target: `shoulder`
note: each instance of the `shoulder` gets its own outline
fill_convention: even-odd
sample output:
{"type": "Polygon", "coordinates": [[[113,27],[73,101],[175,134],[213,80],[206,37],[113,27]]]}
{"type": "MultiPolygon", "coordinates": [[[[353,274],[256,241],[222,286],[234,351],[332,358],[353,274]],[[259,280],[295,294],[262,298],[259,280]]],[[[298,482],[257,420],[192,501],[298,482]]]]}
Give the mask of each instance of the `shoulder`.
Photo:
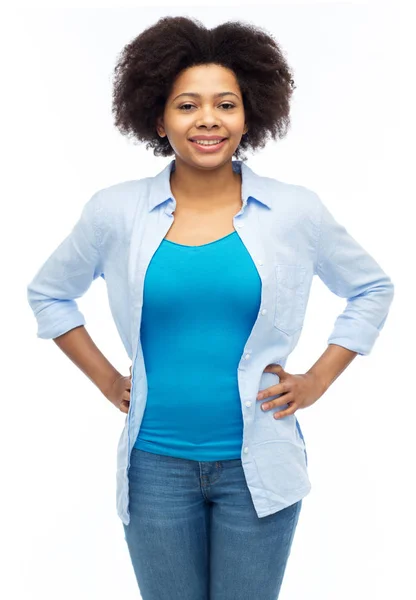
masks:
{"type": "Polygon", "coordinates": [[[95,192],[94,196],[96,200],[96,206],[101,209],[114,207],[115,209],[137,202],[140,198],[144,197],[150,180],[152,178],[141,178],[143,179],[129,180],[115,183],[100,189],[95,192]]]}
{"type": "Polygon", "coordinates": [[[306,217],[311,219],[315,222],[319,221],[322,203],[318,194],[311,188],[303,184],[286,181],[272,177],[260,176],[261,187],[265,189],[273,211],[284,211],[284,213],[289,215],[293,214],[299,217],[306,217]]]}
{"type": "Polygon", "coordinates": [[[94,230],[96,240],[99,246],[104,247],[111,243],[121,243],[122,240],[127,240],[138,209],[146,205],[148,195],[147,191],[150,178],[141,178],[143,179],[121,181],[98,189],[91,197],[86,206],[88,217],[94,230]]]}
{"type": "Polygon", "coordinates": [[[129,180],[115,183],[97,190],[91,199],[94,206],[93,210],[96,216],[96,220],[100,222],[104,225],[107,223],[116,224],[118,219],[132,219],[138,207],[145,204],[148,196],[148,188],[151,178],[141,178],[143,179],[129,180]]]}

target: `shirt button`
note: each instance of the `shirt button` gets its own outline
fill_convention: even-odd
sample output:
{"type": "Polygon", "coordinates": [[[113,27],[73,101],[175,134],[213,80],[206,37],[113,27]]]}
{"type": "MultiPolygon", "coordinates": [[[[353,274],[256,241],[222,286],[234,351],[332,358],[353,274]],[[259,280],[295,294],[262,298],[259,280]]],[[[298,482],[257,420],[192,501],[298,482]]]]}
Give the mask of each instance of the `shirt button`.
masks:
{"type": "Polygon", "coordinates": [[[250,358],[250,354],[247,353],[244,357],[246,361],[247,360],[250,358]]]}
{"type": "Polygon", "coordinates": [[[244,447],[244,451],[243,449],[244,453],[248,453],[248,449],[249,451],[248,447],[244,447]]]}
{"type": "Polygon", "coordinates": [[[263,265],[263,261],[262,260],[258,260],[257,262],[260,266],[263,265]]]}
{"type": "Polygon", "coordinates": [[[264,315],[267,313],[267,309],[262,309],[261,314],[264,315]]]}
{"type": "Polygon", "coordinates": [[[246,407],[250,407],[252,403],[251,401],[246,401],[245,404],[246,407]]]}

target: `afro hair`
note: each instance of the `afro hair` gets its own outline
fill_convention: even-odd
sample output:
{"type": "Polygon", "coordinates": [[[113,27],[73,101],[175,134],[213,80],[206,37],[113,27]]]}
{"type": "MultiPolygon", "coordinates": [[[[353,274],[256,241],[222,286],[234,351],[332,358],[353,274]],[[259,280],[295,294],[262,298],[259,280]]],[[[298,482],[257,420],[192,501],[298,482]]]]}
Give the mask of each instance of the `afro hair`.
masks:
{"type": "Polygon", "coordinates": [[[121,133],[139,142],[147,142],[146,149],[152,148],[155,156],[172,156],[174,151],[167,137],[159,137],[156,128],[157,119],[163,115],[165,104],[176,77],[185,69],[196,65],[216,64],[232,70],[241,90],[248,131],[242,138],[234,154],[237,159],[245,159],[243,152],[249,148],[253,150],[264,147],[270,135],[274,140],[285,136],[290,125],[290,99],[295,87],[292,73],[278,44],[273,37],[261,28],[238,21],[226,22],[208,30],[200,21],[181,16],[173,17],[164,17],[141,33],[125,46],[119,56],[114,70],[112,111],[115,125],[121,133]]]}

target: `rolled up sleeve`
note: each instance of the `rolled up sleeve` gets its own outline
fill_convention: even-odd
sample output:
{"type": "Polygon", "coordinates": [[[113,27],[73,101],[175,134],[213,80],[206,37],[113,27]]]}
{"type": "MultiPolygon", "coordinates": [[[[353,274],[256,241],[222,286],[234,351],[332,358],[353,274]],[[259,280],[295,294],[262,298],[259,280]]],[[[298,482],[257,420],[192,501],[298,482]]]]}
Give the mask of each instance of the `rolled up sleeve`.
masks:
{"type": "Polygon", "coordinates": [[[315,273],[334,294],[347,300],[345,309],[337,318],[327,343],[339,345],[363,355],[369,354],[385,323],[394,294],[394,285],[389,277],[375,260],[348,232],[345,227],[338,223],[320,198],[316,196],[318,203],[319,224],[315,268],[315,273]]]}
{"type": "Polygon", "coordinates": [[[76,299],[82,296],[89,288],[92,282],[99,276],[104,276],[99,243],[99,237],[100,231],[98,218],[99,204],[99,192],[96,192],[85,204],[78,220],[69,234],[46,260],[27,287],[27,299],[37,321],[37,337],[45,339],[55,338],[80,325],[86,325],[85,317],[79,309],[76,299]]]}

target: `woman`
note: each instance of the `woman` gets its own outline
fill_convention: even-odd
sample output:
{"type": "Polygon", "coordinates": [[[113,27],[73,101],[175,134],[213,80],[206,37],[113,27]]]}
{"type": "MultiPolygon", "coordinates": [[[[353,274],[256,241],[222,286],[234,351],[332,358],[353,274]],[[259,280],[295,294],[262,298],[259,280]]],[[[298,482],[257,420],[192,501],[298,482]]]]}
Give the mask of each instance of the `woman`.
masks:
{"type": "Polygon", "coordinates": [[[357,354],[368,355],[385,322],[393,296],[394,284],[373,258],[337,222],[313,190],[258,175],[241,160],[243,150],[263,148],[268,135],[283,137],[288,129],[290,97],[294,89],[291,71],[275,39],[260,29],[238,22],[226,23],[209,30],[193,19],[167,16],[126,45],[116,67],[113,107],[117,128],[152,148],[156,156],[175,157],[157,176],[119,183],[94,193],[71,232],[40,269],[28,287],[28,299],[38,321],[38,336],[55,342],[117,408],[127,415],[118,446],[117,508],[143,600],[275,600],[279,594],[304,496],[310,492],[305,441],[294,412],[315,403],[357,354]],[[305,374],[291,374],[285,370],[286,360],[299,340],[313,276],[317,274],[332,292],[347,299],[346,308],[337,319],[324,353],[305,374]],[[76,301],[98,276],[105,278],[112,314],[132,365],[129,378],[118,372],[101,353],[88,334],[76,301]]]}

